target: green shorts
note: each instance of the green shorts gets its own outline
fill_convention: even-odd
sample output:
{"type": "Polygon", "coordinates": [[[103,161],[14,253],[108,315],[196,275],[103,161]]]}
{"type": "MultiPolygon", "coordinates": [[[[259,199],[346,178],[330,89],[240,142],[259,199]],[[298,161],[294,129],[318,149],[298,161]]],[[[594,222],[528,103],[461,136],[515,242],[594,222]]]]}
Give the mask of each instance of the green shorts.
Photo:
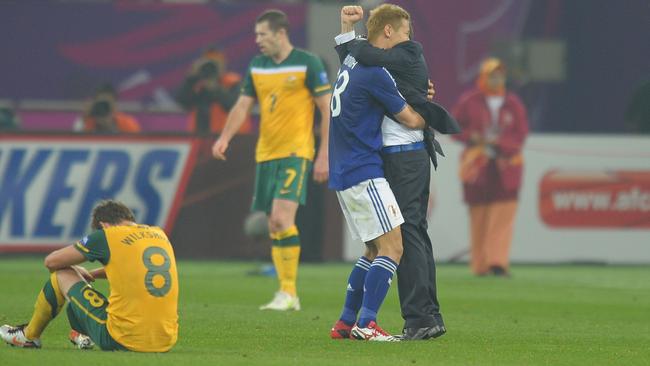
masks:
{"type": "Polygon", "coordinates": [[[257,164],[253,200],[252,207],[252,211],[262,211],[267,213],[271,212],[272,204],[274,199],[284,199],[297,202],[303,206],[306,202],[306,194],[308,181],[312,167],[312,162],[306,159],[297,157],[290,157],[286,158],[278,159],[262,162],[257,164]]]}
{"type": "Polygon", "coordinates": [[[107,329],[107,316],[106,309],[108,306],[108,299],[103,295],[84,282],[80,281],[73,285],[68,292],[68,296],[70,301],[67,307],[67,314],[71,328],[90,337],[102,350],[128,350],[118,343],[112,338],[107,329]]]}

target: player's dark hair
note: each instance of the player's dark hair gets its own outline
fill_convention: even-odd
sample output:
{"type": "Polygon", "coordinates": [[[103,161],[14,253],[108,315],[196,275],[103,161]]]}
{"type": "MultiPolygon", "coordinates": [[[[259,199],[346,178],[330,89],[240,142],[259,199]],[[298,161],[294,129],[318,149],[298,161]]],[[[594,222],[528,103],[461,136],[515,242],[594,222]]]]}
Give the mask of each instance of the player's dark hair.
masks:
{"type": "Polygon", "coordinates": [[[285,29],[286,32],[289,33],[289,23],[287,15],[283,11],[275,9],[271,9],[265,11],[256,18],[256,24],[261,23],[265,21],[268,22],[269,27],[274,33],[281,29],[285,29]]]}
{"type": "Polygon", "coordinates": [[[92,222],[91,226],[93,230],[98,230],[102,228],[100,222],[116,225],[124,221],[128,221],[135,222],[135,218],[133,213],[127,206],[120,202],[112,200],[103,200],[94,207],[92,215],[92,222]]]}

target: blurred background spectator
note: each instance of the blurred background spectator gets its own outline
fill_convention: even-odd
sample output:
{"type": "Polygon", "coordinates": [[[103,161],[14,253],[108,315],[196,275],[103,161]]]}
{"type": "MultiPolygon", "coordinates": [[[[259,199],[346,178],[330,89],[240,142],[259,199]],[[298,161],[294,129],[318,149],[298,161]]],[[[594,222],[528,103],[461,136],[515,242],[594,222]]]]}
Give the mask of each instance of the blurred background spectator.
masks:
{"type": "Polygon", "coordinates": [[[85,110],[83,116],[76,120],[73,127],[73,131],[82,132],[109,133],[139,133],[141,128],[134,116],[121,112],[117,108],[117,94],[114,88],[111,84],[103,84],[97,90],[85,110]]]}
{"type": "MultiPolygon", "coordinates": [[[[194,61],[177,95],[177,101],[184,109],[190,112],[187,128],[188,132],[203,134],[218,133],[223,129],[228,113],[238,98],[241,76],[234,72],[226,71],[226,56],[215,48],[208,48],[200,58],[194,61]]],[[[251,132],[251,122],[248,118],[240,131],[246,133],[251,132]]]]}
{"type": "Polygon", "coordinates": [[[519,190],[522,181],[523,165],[522,147],[528,132],[527,112],[519,97],[506,90],[506,67],[499,59],[489,58],[482,62],[475,88],[463,94],[453,109],[453,114],[462,128],[462,133],[451,136],[466,145],[461,158],[460,176],[463,183],[465,203],[469,204],[471,248],[471,269],[475,275],[509,276],[509,257],[519,190]]]}

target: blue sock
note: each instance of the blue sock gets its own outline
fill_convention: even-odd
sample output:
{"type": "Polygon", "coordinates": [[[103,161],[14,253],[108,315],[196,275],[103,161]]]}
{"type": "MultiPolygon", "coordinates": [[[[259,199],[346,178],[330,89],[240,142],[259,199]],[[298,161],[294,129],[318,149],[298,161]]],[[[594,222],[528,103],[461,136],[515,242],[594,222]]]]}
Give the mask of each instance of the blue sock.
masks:
{"type": "Polygon", "coordinates": [[[376,321],[378,311],[389,289],[394,274],[397,268],[397,263],[388,257],[384,256],[378,256],[373,262],[366,276],[364,287],[364,293],[361,311],[359,317],[358,326],[363,328],[367,326],[370,321],[376,321]]]}
{"type": "Polygon", "coordinates": [[[356,321],[358,312],[361,307],[364,292],[363,288],[367,273],[372,263],[366,258],[362,256],[358,260],[349,276],[345,302],[343,310],[340,319],[341,320],[348,325],[353,325],[356,321]]]}

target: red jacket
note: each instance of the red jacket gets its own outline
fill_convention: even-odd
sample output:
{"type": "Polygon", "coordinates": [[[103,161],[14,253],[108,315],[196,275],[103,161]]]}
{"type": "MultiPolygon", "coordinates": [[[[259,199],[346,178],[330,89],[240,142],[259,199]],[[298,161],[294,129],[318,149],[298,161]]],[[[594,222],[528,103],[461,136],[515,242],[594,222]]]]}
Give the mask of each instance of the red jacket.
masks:
{"type": "Polygon", "coordinates": [[[451,112],[462,127],[462,133],[452,136],[465,144],[461,166],[461,175],[463,179],[465,201],[470,205],[488,203],[496,201],[509,200],[517,198],[523,171],[523,160],[521,152],[528,130],[526,109],[519,97],[509,91],[505,95],[505,99],[499,111],[498,124],[500,132],[494,145],[496,156],[491,158],[486,152],[485,145],[474,145],[469,139],[474,133],[484,138],[491,123],[491,115],[484,94],[477,89],[473,89],[463,94],[451,112]]]}

